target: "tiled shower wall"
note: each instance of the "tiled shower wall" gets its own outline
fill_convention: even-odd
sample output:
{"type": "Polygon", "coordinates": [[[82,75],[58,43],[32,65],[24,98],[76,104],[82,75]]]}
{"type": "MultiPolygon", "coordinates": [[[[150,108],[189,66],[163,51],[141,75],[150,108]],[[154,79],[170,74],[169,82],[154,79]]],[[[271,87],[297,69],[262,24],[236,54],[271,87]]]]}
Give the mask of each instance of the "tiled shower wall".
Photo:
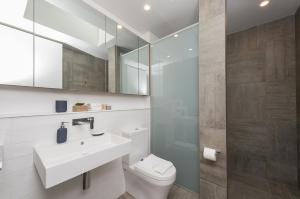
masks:
{"type": "Polygon", "coordinates": [[[295,31],[295,18],[292,16],[277,21],[262,25],[240,32],[229,35],[227,43],[227,109],[228,113],[227,118],[227,132],[228,160],[229,176],[236,175],[248,181],[254,177],[260,178],[293,185],[297,185],[297,143],[296,120],[296,86],[295,31]]]}
{"type": "Polygon", "coordinates": [[[199,3],[199,13],[199,71],[199,116],[200,120],[199,124],[200,134],[200,149],[199,153],[202,154],[205,146],[217,149],[221,151],[216,162],[211,162],[203,159],[202,155],[200,155],[200,199],[223,199],[227,198],[227,178],[226,155],[226,94],[225,71],[225,43],[226,39],[225,28],[225,8],[226,0],[201,0],[199,3]]]}

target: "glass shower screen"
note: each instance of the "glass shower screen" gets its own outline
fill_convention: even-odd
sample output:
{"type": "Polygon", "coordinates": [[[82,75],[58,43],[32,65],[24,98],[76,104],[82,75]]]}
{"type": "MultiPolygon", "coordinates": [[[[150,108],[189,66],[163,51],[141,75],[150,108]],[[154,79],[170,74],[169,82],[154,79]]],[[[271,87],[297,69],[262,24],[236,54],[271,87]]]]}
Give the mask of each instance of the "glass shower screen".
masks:
{"type": "Polygon", "coordinates": [[[198,151],[199,147],[198,132],[198,43],[198,24],[173,34],[155,43],[151,47],[151,64],[152,62],[151,74],[151,152],[160,157],[173,162],[177,170],[177,177],[176,184],[187,188],[195,192],[199,192],[199,155],[198,151]]]}

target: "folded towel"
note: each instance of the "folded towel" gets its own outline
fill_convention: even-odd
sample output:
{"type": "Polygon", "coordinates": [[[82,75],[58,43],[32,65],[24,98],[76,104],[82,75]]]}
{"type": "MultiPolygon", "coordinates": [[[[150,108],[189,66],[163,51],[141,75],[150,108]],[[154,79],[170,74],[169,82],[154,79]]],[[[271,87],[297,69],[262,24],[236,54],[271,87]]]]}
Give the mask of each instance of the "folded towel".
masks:
{"type": "Polygon", "coordinates": [[[162,175],[168,171],[173,165],[172,162],[166,161],[164,161],[164,162],[153,167],[154,171],[162,175]]]}

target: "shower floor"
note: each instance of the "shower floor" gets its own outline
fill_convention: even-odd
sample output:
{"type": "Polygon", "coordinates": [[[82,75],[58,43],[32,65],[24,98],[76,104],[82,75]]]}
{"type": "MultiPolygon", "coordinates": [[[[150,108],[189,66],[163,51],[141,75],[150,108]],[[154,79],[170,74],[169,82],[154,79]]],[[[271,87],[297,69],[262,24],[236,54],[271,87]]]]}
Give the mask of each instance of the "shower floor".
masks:
{"type": "Polygon", "coordinates": [[[231,175],[228,182],[229,188],[229,195],[228,199],[300,199],[300,190],[295,186],[291,186],[286,184],[280,183],[262,178],[235,175],[231,175]]]}

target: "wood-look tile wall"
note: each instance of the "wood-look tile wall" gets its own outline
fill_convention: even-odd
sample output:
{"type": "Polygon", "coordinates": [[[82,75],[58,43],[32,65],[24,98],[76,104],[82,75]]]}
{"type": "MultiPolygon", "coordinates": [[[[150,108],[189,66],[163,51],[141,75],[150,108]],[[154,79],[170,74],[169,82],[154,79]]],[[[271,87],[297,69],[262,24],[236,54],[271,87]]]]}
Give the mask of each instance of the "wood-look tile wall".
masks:
{"type": "Polygon", "coordinates": [[[227,43],[227,140],[229,176],[236,175],[241,176],[246,181],[256,177],[293,185],[297,184],[297,142],[296,119],[296,67],[295,44],[295,18],[293,16],[259,26],[240,32],[229,35],[227,43]]]}
{"type": "Polygon", "coordinates": [[[199,114],[200,122],[199,121],[200,137],[200,199],[223,199],[227,198],[226,143],[226,94],[225,71],[225,44],[226,40],[225,27],[225,10],[226,0],[199,0],[199,8],[199,64],[199,114]],[[203,159],[202,155],[204,146],[205,146],[217,149],[221,151],[221,153],[218,158],[217,162],[211,162],[203,159]]]}
{"type": "Polygon", "coordinates": [[[297,123],[298,141],[298,185],[300,189],[300,6],[295,16],[296,20],[295,22],[296,36],[296,73],[297,77],[296,79],[297,89],[296,93],[297,97],[297,123]]]}

